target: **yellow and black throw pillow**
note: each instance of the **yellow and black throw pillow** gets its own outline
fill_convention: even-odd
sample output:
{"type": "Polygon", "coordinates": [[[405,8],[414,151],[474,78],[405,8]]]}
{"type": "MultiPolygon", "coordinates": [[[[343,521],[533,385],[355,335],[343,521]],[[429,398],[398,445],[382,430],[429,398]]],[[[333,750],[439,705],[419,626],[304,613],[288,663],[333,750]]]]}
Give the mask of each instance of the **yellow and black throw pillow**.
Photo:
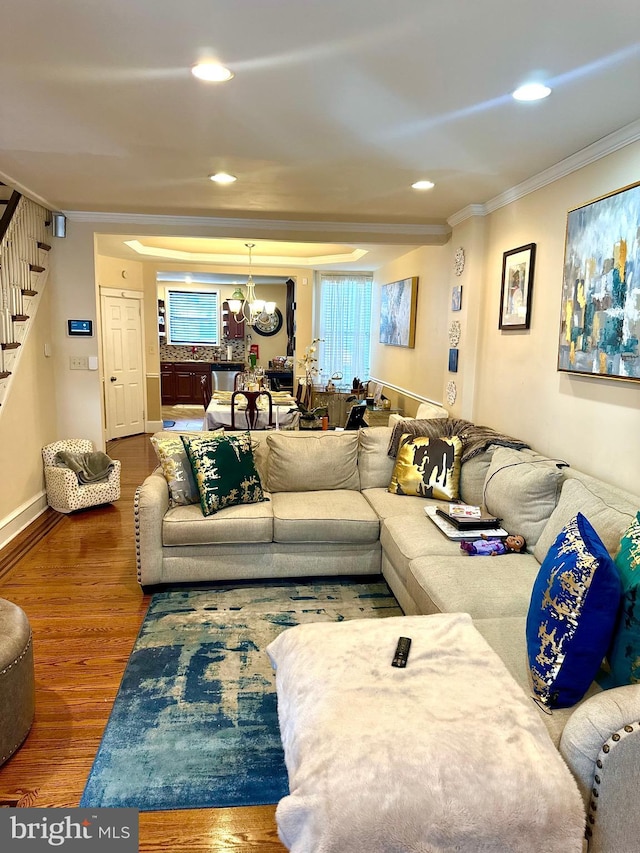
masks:
{"type": "Polygon", "coordinates": [[[456,500],[459,496],[459,489],[462,447],[462,442],[458,436],[434,438],[404,434],[401,439],[391,480],[388,489],[390,493],[443,500],[456,500]]]}
{"type": "Polygon", "coordinates": [[[255,467],[250,432],[238,436],[194,437],[182,435],[182,439],[190,462],[198,489],[203,515],[208,516],[225,507],[241,504],[256,503],[265,500],[260,479],[255,467]]]}

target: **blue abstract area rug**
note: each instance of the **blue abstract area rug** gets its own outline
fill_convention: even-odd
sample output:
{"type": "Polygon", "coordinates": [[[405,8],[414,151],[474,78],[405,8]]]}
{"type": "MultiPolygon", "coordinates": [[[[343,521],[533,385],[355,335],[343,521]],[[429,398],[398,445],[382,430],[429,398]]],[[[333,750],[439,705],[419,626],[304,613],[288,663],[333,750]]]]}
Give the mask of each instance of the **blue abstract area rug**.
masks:
{"type": "Polygon", "coordinates": [[[384,580],[326,579],[314,582],[279,581],[164,591],[154,594],[127,666],[80,804],[84,807],[134,807],[143,811],[274,804],[289,792],[278,726],[275,678],[265,648],[282,630],[301,623],[403,615],[384,580]]]}

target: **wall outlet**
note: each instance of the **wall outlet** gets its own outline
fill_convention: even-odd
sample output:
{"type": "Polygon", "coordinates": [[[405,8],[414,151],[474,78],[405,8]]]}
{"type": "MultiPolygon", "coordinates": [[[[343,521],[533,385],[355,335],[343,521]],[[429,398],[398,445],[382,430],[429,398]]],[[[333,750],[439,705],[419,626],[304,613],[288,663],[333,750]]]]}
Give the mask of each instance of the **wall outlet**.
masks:
{"type": "Polygon", "coordinates": [[[70,359],[70,370],[89,370],[88,357],[72,356],[70,359]]]}

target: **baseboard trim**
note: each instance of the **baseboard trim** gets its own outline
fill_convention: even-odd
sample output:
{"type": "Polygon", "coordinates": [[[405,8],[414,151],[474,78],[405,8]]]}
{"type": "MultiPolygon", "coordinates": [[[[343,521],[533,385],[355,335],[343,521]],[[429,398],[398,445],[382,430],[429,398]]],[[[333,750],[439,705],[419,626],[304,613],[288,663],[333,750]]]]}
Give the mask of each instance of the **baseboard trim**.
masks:
{"type": "Polygon", "coordinates": [[[64,514],[59,513],[47,506],[46,493],[41,493],[32,500],[19,507],[0,523],[0,578],[4,577],[28,551],[32,548],[58,523],[64,518],[64,514]]]}
{"type": "Polygon", "coordinates": [[[0,520],[0,549],[2,549],[16,536],[22,531],[47,509],[46,491],[41,491],[30,499],[19,506],[8,515],[4,519],[0,520]]]}

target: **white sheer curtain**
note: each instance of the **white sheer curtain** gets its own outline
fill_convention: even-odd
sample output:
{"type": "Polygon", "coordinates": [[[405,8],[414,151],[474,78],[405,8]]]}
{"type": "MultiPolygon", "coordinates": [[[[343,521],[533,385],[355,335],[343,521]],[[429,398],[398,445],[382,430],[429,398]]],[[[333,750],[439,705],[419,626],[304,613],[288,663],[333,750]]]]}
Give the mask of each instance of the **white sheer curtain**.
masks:
{"type": "Polygon", "coordinates": [[[370,376],[370,344],[372,275],[336,274],[320,273],[319,280],[318,318],[317,328],[320,341],[318,351],[318,365],[324,382],[337,372],[342,373],[344,383],[348,385],[355,376],[364,382],[370,376]]]}

